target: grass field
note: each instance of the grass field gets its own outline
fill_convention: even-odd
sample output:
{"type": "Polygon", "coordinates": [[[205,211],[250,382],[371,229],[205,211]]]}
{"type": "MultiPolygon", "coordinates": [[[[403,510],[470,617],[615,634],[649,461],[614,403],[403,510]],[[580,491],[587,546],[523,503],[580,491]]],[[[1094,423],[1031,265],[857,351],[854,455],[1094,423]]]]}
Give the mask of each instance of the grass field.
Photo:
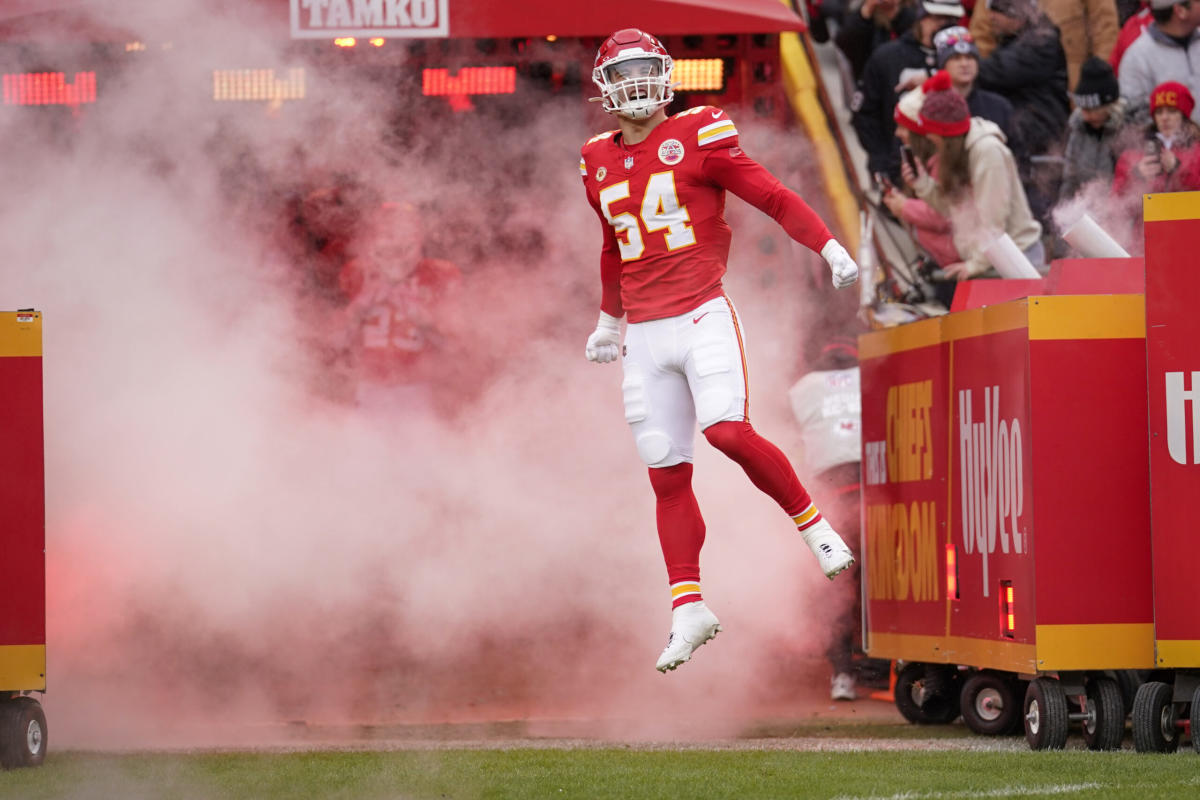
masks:
{"type": "Polygon", "coordinates": [[[650,747],[528,747],[476,749],[409,749],[383,752],[203,753],[134,754],[52,753],[42,768],[0,772],[0,797],[33,800],[40,798],[175,798],[213,800],[228,798],[329,798],[429,800],[479,798],[660,798],[670,800],[685,798],[1077,798],[1148,800],[1200,797],[1200,756],[1190,750],[1160,757],[1130,752],[1094,753],[1078,750],[1052,752],[909,749],[899,741],[900,749],[827,751],[799,750],[801,740],[774,739],[740,743],[729,749],[650,747]]]}

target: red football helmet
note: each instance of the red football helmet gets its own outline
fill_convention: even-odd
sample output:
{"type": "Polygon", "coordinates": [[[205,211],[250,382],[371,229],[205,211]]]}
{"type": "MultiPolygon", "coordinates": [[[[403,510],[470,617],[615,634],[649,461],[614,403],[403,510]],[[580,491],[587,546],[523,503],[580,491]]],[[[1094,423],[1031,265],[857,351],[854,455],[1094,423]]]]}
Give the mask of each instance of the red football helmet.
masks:
{"type": "Polygon", "coordinates": [[[593,81],[601,91],[601,100],[606,111],[636,120],[648,118],[657,110],[671,102],[673,95],[671,80],[673,61],[658,39],[636,28],[619,30],[606,39],[598,50],[593,72],[593,81]]]}

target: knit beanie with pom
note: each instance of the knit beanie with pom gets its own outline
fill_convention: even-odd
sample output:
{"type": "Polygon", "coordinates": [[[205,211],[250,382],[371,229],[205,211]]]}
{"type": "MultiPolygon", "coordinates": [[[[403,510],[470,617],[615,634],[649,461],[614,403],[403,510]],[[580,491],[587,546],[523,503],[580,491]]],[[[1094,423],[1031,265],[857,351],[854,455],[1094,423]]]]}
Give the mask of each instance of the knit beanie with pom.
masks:
{"type": "Polygon", "coordinates": [[[901,95],[894,109],[893,116],[896,123],[915,133],[923,135],[927,132],[920,120],[920,114],[924,97],[924,93],[920,86],[901,95]]]}
{"type": "Polygon", "coordinates": [[[945,71],[939,71],[922,85],[924,97],[920,112],[920,120],[927,133],[936,134],[946,137],[965,135],[970,127],[970,112],[964,98],[952,88],[949,76],[945,71]]]}

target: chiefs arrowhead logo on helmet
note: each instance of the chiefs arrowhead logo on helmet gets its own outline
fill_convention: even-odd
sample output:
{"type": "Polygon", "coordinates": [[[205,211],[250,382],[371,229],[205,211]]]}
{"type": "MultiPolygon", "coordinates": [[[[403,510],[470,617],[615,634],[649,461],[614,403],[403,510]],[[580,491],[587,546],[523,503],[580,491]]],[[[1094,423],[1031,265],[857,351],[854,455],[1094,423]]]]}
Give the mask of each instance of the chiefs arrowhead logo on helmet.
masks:
{"type": "Polygon", "coordinates": [[[598,50],[593,71],[593,81],[601,91],[601,100],[606,111],[635,120],[646,119],[673,99],[671,80],[673,61],[659,40],[653,36],[635,28],[619,30],[606,39],[598,50]]]}

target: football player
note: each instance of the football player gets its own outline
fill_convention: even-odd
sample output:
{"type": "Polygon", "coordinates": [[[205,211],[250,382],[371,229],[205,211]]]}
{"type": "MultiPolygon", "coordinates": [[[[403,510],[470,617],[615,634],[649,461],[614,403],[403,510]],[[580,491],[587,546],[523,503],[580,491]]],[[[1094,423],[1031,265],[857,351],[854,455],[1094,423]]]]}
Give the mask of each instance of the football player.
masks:
{"type": "Polygon", "coordinates": [[[633,28],[615,32],[599,48],[592,75],[605,110],[616,117],[618,129],[595,136],[582,147],[580,169],[587,197],[602,222],[601,309],[596,329],[587,339],[586,358],[602,364],[622,357],[624,406],[639,455],[647,465],[656,501],[657,526],[668,573],[673,610],[669,640],[655,667],[664,673],[689,660],[694,650],[722,630],[717,617],[704,604],[700,588],[699,556],[706,530],[691,486],[694,434],[697,423],[710,443],[743,467],[753,484],[774,499],[793,520],[826,576],[832,578],[853,564],[852,552],[816,508],[785,455],[751,427],[741,322],[722,286],[731,234],[722,214],[727,189],[775,219],[792,238],[823,256],[839,289],[857,280],[857,264],[802,199],[741,150],[735,124],[720,108],[696,107],[668,117],[666,107],[673,100],[672,59],[657,38],[633,28]],[[618,321],[627,318],[623,349],[618,321]]]}

